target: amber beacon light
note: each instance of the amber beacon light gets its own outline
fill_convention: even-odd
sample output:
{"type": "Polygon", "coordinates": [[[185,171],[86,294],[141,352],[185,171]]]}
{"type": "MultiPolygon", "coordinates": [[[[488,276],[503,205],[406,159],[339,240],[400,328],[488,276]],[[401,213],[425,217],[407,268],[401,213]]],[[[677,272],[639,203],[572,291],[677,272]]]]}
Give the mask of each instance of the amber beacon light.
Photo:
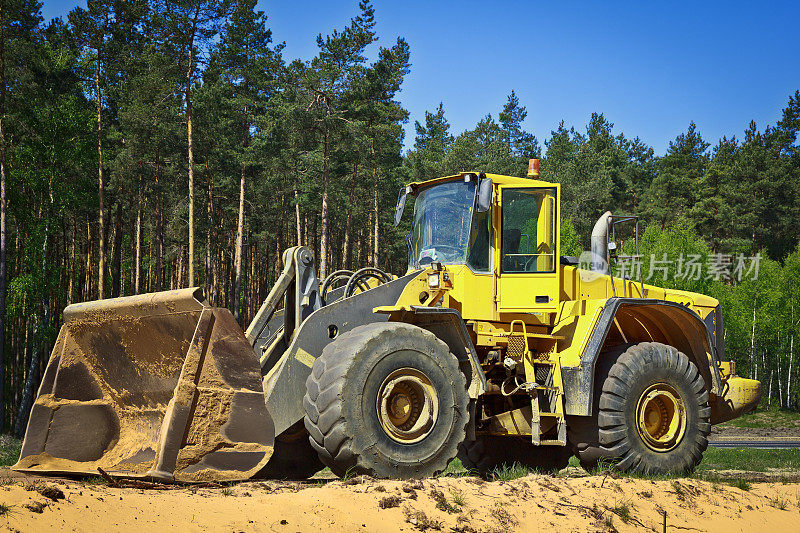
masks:
{"type": "Polygon", "coordinates": [[[538,178],[540,174],[539,171],[539,159],[529,159],[529,163],[527,175],[530,178],[538,178]]]}

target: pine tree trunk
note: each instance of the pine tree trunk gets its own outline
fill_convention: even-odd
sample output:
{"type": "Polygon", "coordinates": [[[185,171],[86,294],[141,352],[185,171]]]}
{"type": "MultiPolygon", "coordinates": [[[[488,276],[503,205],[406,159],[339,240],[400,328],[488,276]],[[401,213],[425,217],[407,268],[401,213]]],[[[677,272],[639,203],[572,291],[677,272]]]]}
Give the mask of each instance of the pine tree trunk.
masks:
{"type": "Polygon", "coordinates": [[[350,264],[349,258],[351,245],[351,231],[352,213],[355,199],[354,196],[355,191],[358,181],[358,162],[354,163],[353,176],[350,189],[348,201],[348,206],[345,226],[343,247],[342,251],[341,266],[342,269],[347,269],[350,264]]]}
{"type": "MultiPolygon", "coordinates": [[[[74,303],[75,280],[76,276],[75,268],[76,260],[75,262],[76,252],[75,254],[77,236],[76,235],[76,224],[72,222],[71,227],[70,251],[69,260],[69,274],[67,294],[67,305],[74,303]]],[[[0,331],[2,331],[1,327],[0,331]]],[[[1,342],[0,346],[2,346],[1,342]]]]}
{"type": "Polygon", "coordinates": [[[187,72],[186,87],[185,95],[186,101],[187,130],[188,150],[188,187],[189,191],[188,196],[188,286],[194,286],[194,175],[193,127],[192,118],[191,83],[193,71],[193,45],[190,43],[188,51],[189,59],[189,64],[187,72]]]}
{"type": "Polygon", "coordinates": [[[133,294],[140,294],[141,272],[141,268],[142,258],[141,253],[142,231],[142,218],[143,210],[142,206],[143,202],[143,188],[142,177],[140,174],[139,178],[137,210],[135,234],[135,242],[134,275],[133,294]]]}
{"type": "Polygon", "coordinates": [[[121,295],[123,286],[122,279],[121,259],[122,239],[123,234],[122,215],[122,209],[121,204],[117,203],[114,231],[114,238],[112,256],[112,297],[116,298],[121,295]]]}
{"type": "Polygon", "coordinates": [[[94,80],[96,93],[97,136],[98,156],[98,239],[99,246],[98,253],[98,299],[104,299],[106,251],[104,209],[104,174],[103,170],[102,121],[102,107],[100,88],[100,49],[98,46],[94,80]]]}
{"type": "Polygon", "coordinates": [[[296,226],[297,246],[301,246],[303,244],[302,239],[302,235],[301,218],[299,202],[298,180],[295,175],[294,188],[295,210],[296,226]]]}
{"type": "Polygon", "coordinates": [[[329,152],[330,144],[329,132],[326,130],[324,143],[323,162],[323,189],[321,215],[321,233],[319,259],[319,273],[320,279],[324,280],[327,274],[328,221],[328,187],[330,156],[329,152]]]}
{"type": "Polygon", "coordinates": [[[6,188],[7,184],[5,118],[6,81],[5,76],[5,32],[6,18],[5,3],[3,0],[0,4],[0,433],[4,431],[5,411],[5,330],[6,308],[6,276],[7,208],[6,188]]]}
{"type": "Polygon", "coordinates": [[[374,220],[372,250],[372,266],[377,268],[379,265],[379,228],[378,195],[377,164],[376,158],[375,141],[374,137],[372,137],[370,146],[372,165],[373,193],[373,214],[374,220]]]}
{"type": "Polygon", "coordinates": [[[206,236],[206,246],[205,285],[207,297],[212,301],[216,301],[214,292],[215,286],[215,278],[213,270],[213,252],[212,252],[214,221],[213,194],[213,177],[211,174],[208,163],[206,161],[207,187],[207,206],[208,228],[206,236]]]}
{"type": "Polygon", "coordinates": [[[358,269],[363,263],[362,261],[363,241],[363,231],[357,232],[356,247],[356,251],[354,261],[354,270],[358,269]]]}
{"type": "Polygon", "coordinates": [[[244,199],[245,189],[245,165],[241,163],[240,168],[239,208],[237,223],[237,228],[235,249],[234,270],[233,307],[233,313],[235,318],[239,321],[240,311],[240,302],[242,254],[244,218],[244,207],[245,203],[244,199]]]}
{"type": "Polygon", "coordinates": [[[248,248],[249,274],[247,281],[248,290],[245,293],[243,299],[245,303],[244,311],[243,324],[247,324],[252,316],[253,316],[255,304],[258,300],[258,294],[256,288],[256,273],[255,268],[257,253],[257,244],[253,241],[248,248]]]}
{"type": "Polygon", "coordinates": [[[163,269],[163,194],[159,185],[160,177],[160,162],[159,151],[157,147],[156,152],[155,184],[156,186],[156,224],[155,239],[156,243],[155,258],[155,292],[162,291],[164,286],[163,269]]]}
{"type": "Polygon", "coordinates": [[[756,316],[756,305],[754,300],[753,317],[751,335],[751,351],[750,355],[751,361],[751,377],[754,379],[758,379],[757,364],[755,354],[755,338],[756,316]]]}
{"type": "MultiPolygon", "coordinates": [[[[26,378],[13,433],[19,438],[23,436],[31,406],[35,384],[38,380],[38,370],[41,354],[45,348],[45,335],[49,325],[49,307],[45,299],[43,314],[43,319],[40,325],[35,331],[33,336],[36,347],[32,350],[26,378]]],[[[47,294],[47,262],[49,238],[49,219],[46,218],[44,240],[42,250],[42,259],[41,263],[44,294],[47,294]]]]}
{"type": "Polygon", "coordinates": [[[85,294],[83,298],[83,301],[92,300],[92,281],[91,277],[93,270],[93,245],[90,221],[87,216],[86,226],[87,230],[87,253],[84,288],[85,294]]]}
{"type": "Polygon", "coordinates": [[[373,247],[373,267],[379,267],[379,209],[378,198],[377,179],[374,183],[373,206],[374,228],[373,234],[374,236],[373,247]]]}
{"type": "Polygon", "coordinates": [[[177,267],[175,271],[175,276],[171,278],[171,283],[170,288],[175,289],[182,288],[181,283],[183,278],[184,268],[184,248],[182,245],[177,260],[177,267]]]}

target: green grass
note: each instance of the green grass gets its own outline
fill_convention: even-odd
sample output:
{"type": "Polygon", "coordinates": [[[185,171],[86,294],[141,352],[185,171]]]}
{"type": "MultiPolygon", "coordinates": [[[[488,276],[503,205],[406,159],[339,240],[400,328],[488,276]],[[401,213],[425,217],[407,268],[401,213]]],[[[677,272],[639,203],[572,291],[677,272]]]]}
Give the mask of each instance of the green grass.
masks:
{"type": "Polygon", "coordinates": [[[23,441],[7,436],[0,436],[0,466],[10,466],[16,463],[19,458],[22,442],[23,441]]]}
{"type": "Polygon", "coordinates": [[[739,478],[741,479],[736,479],[729,482],[729,484],[744,491],[750,491],[751,487],[751,483],[748,480],[739,478]]]}
{"type": "Polygon", "coordinates": [[[459,458],[455,458],[451,460],[446,469],[437,476],[438,477],[448,476],[453,477],[460,477],[469,476],[470,472],[466,469],[464,467],[462,463],[459,458]]]}
{"type": "Polygon", "coordinates": [[[786,510],[789,505],[789,501],[777,495],[773,498],[768,498],[768,502],[769,502],[771,506],[781,510],[786,510]]]}
{"type": "Polygon", "coordinates": [[[460,508],[466,506],[466,500],[463,492],[455,489],[451,491],[451,495],[454,506],[456,506],[460,508]]]}
{"type": "Polygon", "coordinates": [[[531,470],[519,463],[516,462],[510,465],[505,464],[491,471],[491,478],[500,481],[509,481],[523,477],[531,473],[531,470]]]}
{"type": "MultiPolygon", "coordinates": [[[[695,471],[695,476],[706,477],[709,473],[713,478],[713,472],[721,470],[740,470],[754,472],[766,472],[772,469],[778,469],[790,471],[795,470],[800,472],[800,449],[784,449],[768,450],[735,448],[731,449],[710,447],[704,453],[703,460],[695,471]]],[[[490,479],[508,481],[522,477],[535,471],[517,463],[512,465],[505,465],[490,472],[490,479]]],[[[471,475],[463,466],[460,460],[456,458],[449,464],[447,468],[440,476],[446,476],[457,477],[471,475]]],[[[624,477],[637,477],[649,479],[668,480],[683,478],[683,475],[673,474],[654,476],[647,476],[625,473],[617,473],[624,477]]],[[[613,469],[613,464],[601,462],[590,474],[597,475],[613,469]]],[[[576,456],[569,459],[569,466],[581,466],[576,456]]],[[[735,485],[743,490],[750,489],[743,486],[735,485]]]]}
{"type": "Polygon", "coordinates": [[[771,469],[800,470],[800,448],[766,450],[762,449],[724,448],[709,447],[704,453],[702,461],[695,471],[699,474],[714,470],[743,470],[757,472],[765,472],[771,469]]]}
{"type": "Polygon", "coordinates": [[[799,427],[800,427],[800,412],[795,412],[780,410],[764,410],[747,414],[733,420],[720,424],[720,427],[751,428],[799,427]]]}
{"type": "Polygon", "coordinates": [[[628,503],[625,502],[618,505],[611,509],[613,513],[617,515],[624,523],[628,523],[631,517],[631,512],[628,503]]]}

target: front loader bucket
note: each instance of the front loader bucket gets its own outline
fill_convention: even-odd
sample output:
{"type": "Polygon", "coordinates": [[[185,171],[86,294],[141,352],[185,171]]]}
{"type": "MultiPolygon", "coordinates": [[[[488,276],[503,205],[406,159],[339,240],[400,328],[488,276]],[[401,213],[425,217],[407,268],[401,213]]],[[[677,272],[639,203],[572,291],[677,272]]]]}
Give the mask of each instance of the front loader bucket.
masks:
{"type": "Polygon", "coordinates": [[[272,454],[274,437],[273,424],[265,406],[259,365],[249,342],[229,311],[201,303],[198,289],[185,289],[71,305],[64,310],[64,320],[29,419],[20,459],[13,469],[35,473],[98,473],[98,468],[117,476],[182,481],[238,480],[249,478],[264,466],[272,454]]]}

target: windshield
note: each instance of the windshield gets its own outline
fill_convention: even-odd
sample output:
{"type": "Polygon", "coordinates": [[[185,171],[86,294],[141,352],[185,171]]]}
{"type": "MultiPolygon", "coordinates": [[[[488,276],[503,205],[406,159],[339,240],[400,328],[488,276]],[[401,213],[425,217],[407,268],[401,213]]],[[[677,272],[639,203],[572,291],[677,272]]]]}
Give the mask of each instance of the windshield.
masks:
{"type": "Polygon", "coordinates": [[[470,239],[470,225],[475,198],[476,180],[466,182],[458,180],[440,184],[421,191],[416,197],[412,227],[409,237],[409,268],[418,268],[432,262],[440,262],[450,264],[462,264],[466,262],[468,244],[470,239]]]}

